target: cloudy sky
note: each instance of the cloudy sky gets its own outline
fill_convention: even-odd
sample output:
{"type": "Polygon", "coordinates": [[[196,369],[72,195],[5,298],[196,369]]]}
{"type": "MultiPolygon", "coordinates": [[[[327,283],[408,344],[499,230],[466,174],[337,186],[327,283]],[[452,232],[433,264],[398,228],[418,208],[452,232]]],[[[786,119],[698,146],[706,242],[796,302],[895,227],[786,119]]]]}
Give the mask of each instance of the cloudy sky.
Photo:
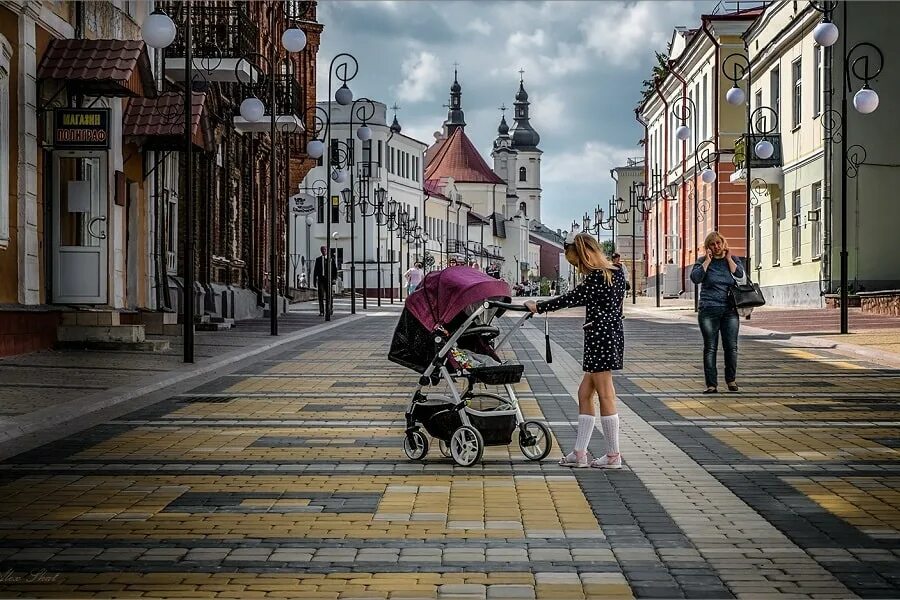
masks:
{"type": "Polygon", "coordinates": [[[360,72],[352,85],[355,95],[401,106],[398,116],[405,134],[429,143],[445,119],[454,63],[458,63],[467,133],[490,166],[490,147],[497,134],[501,104],[512,106],[522,68],[531,103],[531,122],[541,136],[543,189],[541,218],[549,227],[567,229],[572,220],[602,202],[605,206],[614,189],[608,171],[631,156],[643,156],[637,142],[643,133],[632,115],[643,79],[647,78],[654,63],[653,50],[664,51],[674,25],[696,25],[700,12],[713,10],[712,0],[619,2],[607,1],[425,1],[324,0],[319,2],[318,19],[325,27],[319,54],[318,95],[323,100],[327,94],[327,65],[338,52],[350,52],[360,61],[360,72]]]}

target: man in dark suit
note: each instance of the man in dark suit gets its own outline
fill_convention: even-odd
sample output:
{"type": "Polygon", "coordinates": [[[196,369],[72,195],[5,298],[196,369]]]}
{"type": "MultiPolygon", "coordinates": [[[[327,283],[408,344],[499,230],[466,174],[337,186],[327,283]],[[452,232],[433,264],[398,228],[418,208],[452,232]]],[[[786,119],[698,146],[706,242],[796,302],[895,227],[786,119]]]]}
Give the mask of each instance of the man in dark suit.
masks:
{"type": "MultiPolygon", "coordinates": [[[[321,246],[320,250],[321,254],[315,261],[313,276],[313,282],[318,291],[319,315],[322,316],[325,314],[325,301],[328,290],[328,285],[325,271],[326,267],[325,258],[327,249],[326,246],[321,246]]],[[[330,277],[332,285],[336,281],[338,274],[337,266],[334,254],[331,256],[330,277]]],[[[331,302],[328,307],[328,311],[329,317],[333,312],[333,295],[330,296],[331,302]]]]}

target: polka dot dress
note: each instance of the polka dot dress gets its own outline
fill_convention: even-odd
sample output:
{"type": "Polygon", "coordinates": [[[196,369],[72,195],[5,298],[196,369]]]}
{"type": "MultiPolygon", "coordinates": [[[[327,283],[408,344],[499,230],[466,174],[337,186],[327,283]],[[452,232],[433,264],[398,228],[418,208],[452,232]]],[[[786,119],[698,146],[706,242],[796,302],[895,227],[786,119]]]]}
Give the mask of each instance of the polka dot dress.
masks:
{"type": "Polygon", "coordinates": [[[612,370],[619,370],[623,369],[624,335],[622,320],[622,305],[625,295],[626,281],[623,272],[616,268],[613,272],[612,286],[607,283],[602,271],[593,271],[585,279],[583,283],[564,295],[537,303],[539,313],[548,312],[570,307],[579,306],[586,306],[586,318],[584,328],[584,347],[583,370],[587,372],[600,372],[612,370]]]}

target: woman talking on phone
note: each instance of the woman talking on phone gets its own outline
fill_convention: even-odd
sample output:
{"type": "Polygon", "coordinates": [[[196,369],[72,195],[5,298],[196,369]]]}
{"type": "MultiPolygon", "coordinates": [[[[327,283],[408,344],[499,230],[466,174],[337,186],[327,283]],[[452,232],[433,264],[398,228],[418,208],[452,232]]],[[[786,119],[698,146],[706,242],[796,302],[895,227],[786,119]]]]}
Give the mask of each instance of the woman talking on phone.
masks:
{"type": "Polygon", "coordinates": [[[524,304],[533,312],[542,313],[577,306],[585,306],[583,369],[584,375],[578,391],[579,415],[574,450],[559,461],[562,466],[577,468],[589,467],[619,469],[623,466],[619,448],[619,419],[616,406],[616,396],[611,370],[621,370],[623,366],[624,338],[622,326],[622,306],[626,284],[623,272],[609,261],[595,238],[583,232],[565,245],[565,258],[585,277],[583,282],[568,293],[540,302],[529,301],[524,304]],[[599,396],[601,426],[606,444],[606,454],[589,462],[587,458],[587,450],[596,422],[594,399],[595,393],[599,396]]]}
{"type": "Polygon", "coordinates": [[[721,334],[725,357],[725,380],[729,391],[739,391],[736,381],[739,323],[739,316],[729,297],[729,289],[736,285],[736,278],[743,278],[744,270],[740,260],[732,256],[725,238],[715,231],[707,236],[704,243],[705,255],[698,258],[691,271],[690,278],[693,283],[701,285],[698,319],[704,343],[703,360],[706,389],[703,393],[709,394],[718,392],[718,380],[716,363],[718,339],[721,334]]]}

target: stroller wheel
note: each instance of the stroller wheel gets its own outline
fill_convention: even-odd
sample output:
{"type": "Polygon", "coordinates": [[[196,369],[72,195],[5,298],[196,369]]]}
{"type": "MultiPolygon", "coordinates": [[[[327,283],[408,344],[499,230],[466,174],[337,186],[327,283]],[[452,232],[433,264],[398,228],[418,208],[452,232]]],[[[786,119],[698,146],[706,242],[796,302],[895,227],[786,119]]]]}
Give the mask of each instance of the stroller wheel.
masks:
{"type": "Polygon", "coordinates": [[[458,465],[463,466],[470,466],[481,459],[484,449],[483,437],[479,431],[473,427],[467,425],[463,425],[454,431],[450,441],[450,448],[451,456],[458,465]]]}
{"type": "Polygon", "coordinates": [[[447,442],[442,439],[439,439],[439,450],[442,455],[447,458],[452,458],[451,452],[447,442]]]}
{"type": "Polygon", "coordinates": [[[537,421],[530,420],[525,422],[520,426],[519,437],[519,443],[520,449],[526,458],[533,461],[538,461],[543,459],[550,453],[552,446],[552,440],[550,432],[546,425],[537,421]]]}
{"type": "Polygon", "coordinates": [[[419,431],[414,431],[408,435],[404,436],[403,443],[403,448],[406,455],[410,460],[420,460],[424,459],[428,451],[428,442],[426,436],[419,431]],[[409,439],[412,438],[412,443],[409,439]]]}

